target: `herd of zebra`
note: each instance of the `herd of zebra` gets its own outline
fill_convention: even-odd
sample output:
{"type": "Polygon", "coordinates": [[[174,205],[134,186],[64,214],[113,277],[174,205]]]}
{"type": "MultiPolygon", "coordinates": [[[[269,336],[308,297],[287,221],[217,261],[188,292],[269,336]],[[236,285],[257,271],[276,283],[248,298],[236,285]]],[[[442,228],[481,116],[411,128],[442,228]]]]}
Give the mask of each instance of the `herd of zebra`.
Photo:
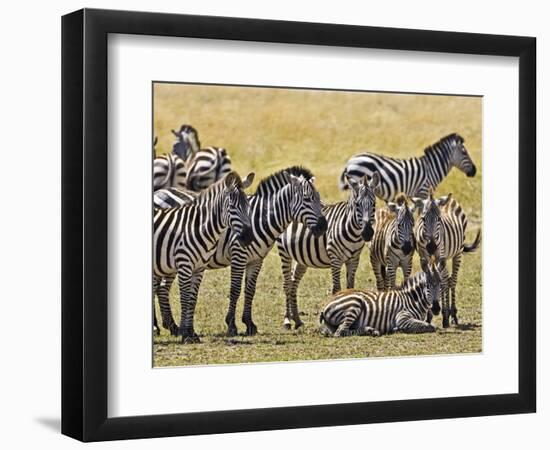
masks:
{"type": "MultiPolygon", "coordinates": [[[[432,315],[442,312],[442,327],[449,327],[449,320],[458,325],[455,290],[462,254],[475,251],[480,245],[480,231],[472,244],[465,244],[467,217],[458,201],[451,194],[435,199],[434,191],[454,166],[471,178],[476,175],[476,168],[465,147],[463,138],[457,134],[448,135],[424,150],[424,156],[405,159],[397,159],[371,153],[358,154],[349,159],[340,178],[340,188],[349,190],[348,200],[333,204],[324,204],[315,186],[315,177],[309,169],[301,166],[288,167],[263,178],[253,195],[244,192],[253,182],[254,172],[243,179],[234,171],[227,150],[217,147],[201,148],[197,129],[185,124],[178,131],[172,130],[176,138],[171,153],[153,158],[154,247],[153,290],[159,302],[163,327],[186,343],[201,342],[194,328],[194,314],[204,270],[230,267],[230,299],[225,321],[228,335],[237,335],[235,312],[244,281],[244,305],[242,319],[248,336],[258,333],[252,317],[252,306],[257,280],[265,258],[273,247],[277,247],[281,261],[286,308],[283,325],[288,329],[303,326],[298,309],[297,294],[300,282],[308,268],[330,268],[332,273],[332,299],[320,314],[321,332],[331,335],[364,334],[377,335],[399,330],[410,332],[426,332],[436,330],[431,323],[432,315]],[[369,245],[371,263],[376,279],[376,289],[364,291],[354,290],[356,272],[365,242],[369,245]],[[174,321],[169,301],[169,291],[177,276],[182,314],[178,325],[174,321]],[[422,270],[411,277],[413,255],[415,251],[419,254],[422,270]],[[346,290],[341,290],[341,269],[346,265],[346,290]],[[404,283],[396,286],[396,272],[401,267],[404,283]],[[388,203],[384,208],[376,208],[376,197],[388,203]],[[449,260],[453,263],[450,275],[446,266],[449,260]]],[[[153,307],[154,327],[158,334],[160,329],[153,307]]]]}

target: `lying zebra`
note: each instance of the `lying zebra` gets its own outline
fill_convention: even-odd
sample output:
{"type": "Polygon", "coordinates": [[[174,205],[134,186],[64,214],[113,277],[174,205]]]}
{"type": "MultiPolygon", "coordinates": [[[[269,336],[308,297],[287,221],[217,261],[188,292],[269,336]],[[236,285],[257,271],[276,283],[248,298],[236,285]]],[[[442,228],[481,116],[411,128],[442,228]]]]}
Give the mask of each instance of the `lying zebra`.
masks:
{"type": "Polygon", "coordinates": [[[439,269],[431,263],[425,272],[419,272],[405,282],[401,287],[384,292],[352,290],[343,291],[335,295],[332,301],[326,305],[320,315],[321,331],[325,335],[337,337],[352,335],[366,335],[377,336],[399,331],[407,333],[426,333],[435,331],[436,327],[425,321],[428,310],[433,308],[438,310],[441,291],[441,280],[439,269]]]}
{"type": "MultiPolygon", "coordinates": [[[[246,335],[253,335],[257,333],[257,328],[252,319],[252,304],[255,293],[257,279],[262,267],[264,259],[270,251],[279,235],[285,231],[291,222],[300,223],[318,237],[326,231],[327,223],[321,208],[320,196],[314,185],[314,177],[309,170],[298,166],[294,166],[275,173],[261,180],[255,193],[249,196],[252,242],[245,249],[235,241],[233,232],[228,230],[220,236],[216,250],[207,262],[207,269],[216,269],[231,266],[231,275],[230,298],[226,321],[229,335],[236,335],[235,312],[237,302],[241,292],[243,275],[245,279],[244,305],[242,320],[246,327],[246,335]]],[[[173,278],[167,277],[158,292],[164,326],[172,331],[176,328],[169,307],[168,294],[173,278]]],[[[188,193],[173,189],[155,192],[155,204],[164,202],[171,206],[183,204],[187,201],[185,197],[188,193]]]]}
{"type": "MultiPolygon", "coordinates": [[[[432,258],[441,265],[443,285],[442,302],[442,324],[444,328],[449,327],[449,316],[456,326],[458,322],[456,303],[456,288],[458,275],[463,253],[468,253],[476,251],[480,244],[481,238],[481,231],[479,230],[473,243],[469,245],[465,243],[465,238],[468,219],[460,204],[450,195],[435,200],[432,192],[426,200],[417,198],[413,199],[420,212],[415,229],[416,246],[423,268],[432,258]],[[452,275],[449,277],[446,261],[452,259],[452,275]]],[[[430,312],[427,321],[431,320],[430,312]]]]}
{"type": "Polygon", "coordinates": [[[426,148],[423,156],[406,159],[393,158],[373,153],[364,153],[358,154],[349,159],[341,176],[339,185],[341,189],[348,189],[346,178],[351,177],[358,179],[366,175],[370,177],[375,172],[380,172],[381,182],[376,191],[376,195],[383,200],[392,201],[400,191],[410,197],[428,198],[429,189],[435,189],[449,173],[452,168],[456,167],[470,177],[476,176],[476,168],[464,144],[464,140],[460,135],[453,133],[441,139],[434,144],[426,148]]]}
{"type": "Polygon", "coordinates": [[[351,191],[348,201],[323,206],[323,213],[326,217],[328,224],[326,235],[317,236],[301,224],[295,222],[278,238],[277,243],[283,274],[283,287],[286,299],[286,310],[283,326],[289,330],[293,319],[296,329],[303,325],[298,313],[297,300],[297,291],[301,280],[309,267],[316,268],[330,268],[332,272],[332,293],[340,291],[342,266],[346,264],[346,279],[348,288],[354,288],[355,276],[362,250],[366,242],[370,241],[374,233],[373,225],[375,213],[375,199],[374,190],[380,181],[376,172],[370,181],[365,178],[358,181],[350,179],[351,191]]]}
{"type": "Polygon", "coordinates": [[[371,263],[376,279],[377,290],[392,289],[396,287],[396,277],[397,269],[401,267],[405,281],[411,274],[415,243],[414,232],[414,207],[410,208],[407,203],[407,197],[403,194],[396,196],[396,203],[389,202],[387,208],[377,209],[373,239],[369,242],[371,263]]]}
{"type": "Polygon", "coordinates": [[[198,192],[206,188],[229,173],[231,169],[231,161],[225,149],[217,147],[200,148],[200,143],[196,129],[189,125],[182,125],[179,131],[171,131],[177,138],[169,155],[161,155],[155,158],[153,164],[153,187],[154,191],[173,187],[181,189],[187,189],[198,192]]]}

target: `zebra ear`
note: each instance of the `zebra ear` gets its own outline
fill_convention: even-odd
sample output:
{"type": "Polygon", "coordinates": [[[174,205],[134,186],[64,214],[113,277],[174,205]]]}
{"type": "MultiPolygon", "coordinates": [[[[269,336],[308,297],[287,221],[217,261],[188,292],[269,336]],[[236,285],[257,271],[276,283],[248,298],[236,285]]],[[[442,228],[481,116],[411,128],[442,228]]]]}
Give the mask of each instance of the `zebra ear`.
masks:
{"type": "Polygon", "coordinates": [[[380,182],[380,175],[378,171],[376,171],[371,175],[371,179],[369,183],[369,186],[374,189],[375,188],[379,186],[380,182]]]}
{"type": "Polygon", "coordinates": [[[315,180],[315,178],[313,175],[309,180],[310,183],[313,184],[314,184],[315,180]]]}
{"type": "Polygon", "coordinates": [[[153,147],[154,147],[156,146],[158,141],[158,137],[156,136],[155,135],[153,143],[153,147]]]}
{"type": "Polygon", "coordinates": [[[451,198],[452,197],[452,193],[450,193],[446,196],[440,197],[437,202],[439,206],[445,206],[451,198]]]}
{"type": "Polygon", "coordinates": [[[345,174],[345,177],[348,185],[355,191],[359,190],[358,189],[358,181],[354,178],[348,175],[347,171],[345,174]]]}
{"type": "Polygon", "coordinates": [[[397,213],[397,206],[396,204],[392,202],[388,202],[387,205],[388,209],[393,213],[397,213]]]}
{"type": "Polygon", "coordinates": [[[424,200],[420,198],[416,197],[411,198],[411,199],[414,204],[414,209],[419,209],[417,210],[421,211],[424,205],[424,200]]]}
{"type": "Polygon", "coordinates": [[[255,174],[254,172],[250,172],[243,181],[242,186],[243,184],[243,189],[246,189],[251,186],[255,176],[255,174]]]}
{"type": "Polygon", "coordinates": [[[178,133],[173,129],[171,129],[171,132],[177,137],[179,137],[178,133]]]}

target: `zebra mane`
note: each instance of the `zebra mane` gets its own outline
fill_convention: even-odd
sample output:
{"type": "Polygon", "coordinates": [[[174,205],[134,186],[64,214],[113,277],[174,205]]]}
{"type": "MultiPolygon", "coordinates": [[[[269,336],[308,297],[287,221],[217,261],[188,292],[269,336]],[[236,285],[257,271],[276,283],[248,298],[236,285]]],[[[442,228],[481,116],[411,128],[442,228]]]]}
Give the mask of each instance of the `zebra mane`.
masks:
{"type": "Polygon", "coordinates": [[[424,152],[426,155],[432,153],[433,153],[439,150],[443,144],[445,144],[451,141],[456,141],[462,144],[464,143],[464,138],[458,134],[456,133],[452,133],[448,135],[440,139],[440,140],[433,144],[425,148],[424,152]]]}
{"type": "Polygon", "coordinates": [[[414,290],[425,285],[426,281],[426,277],[424,271],[420,271],[415,274],[404,281],[402,285],[395,289],[397,290],[402,291],[409,291],[414,290]]]}
{"type": "Polygon", "coordinates": [[[310,180],[313,176],[312,172],[308,169],[302,166],[293,166],[288,168],[280,170],[262,179],[259,183],[256,190],[256,195],[264,195],[272,193],[274,189],[278,189],[282,185],[286,185],[289,181],[285,173],[291,174],[295,176],[303,176],[305,180],[310,180]]]}

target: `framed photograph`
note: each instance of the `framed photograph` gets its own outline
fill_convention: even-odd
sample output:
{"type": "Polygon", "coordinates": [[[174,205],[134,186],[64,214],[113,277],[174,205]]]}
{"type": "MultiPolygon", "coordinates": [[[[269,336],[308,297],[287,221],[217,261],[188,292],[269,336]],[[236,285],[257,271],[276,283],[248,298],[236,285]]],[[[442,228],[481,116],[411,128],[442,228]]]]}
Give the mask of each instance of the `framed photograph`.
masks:
{"type": "Polygon", "coordinates": [[[62,205],[62,433],[80,440],[92,441],[535,412],[536,394],[535,328],[536,274],[535,38],[232,18],[84,9],[62,18],[62,205]]]}

